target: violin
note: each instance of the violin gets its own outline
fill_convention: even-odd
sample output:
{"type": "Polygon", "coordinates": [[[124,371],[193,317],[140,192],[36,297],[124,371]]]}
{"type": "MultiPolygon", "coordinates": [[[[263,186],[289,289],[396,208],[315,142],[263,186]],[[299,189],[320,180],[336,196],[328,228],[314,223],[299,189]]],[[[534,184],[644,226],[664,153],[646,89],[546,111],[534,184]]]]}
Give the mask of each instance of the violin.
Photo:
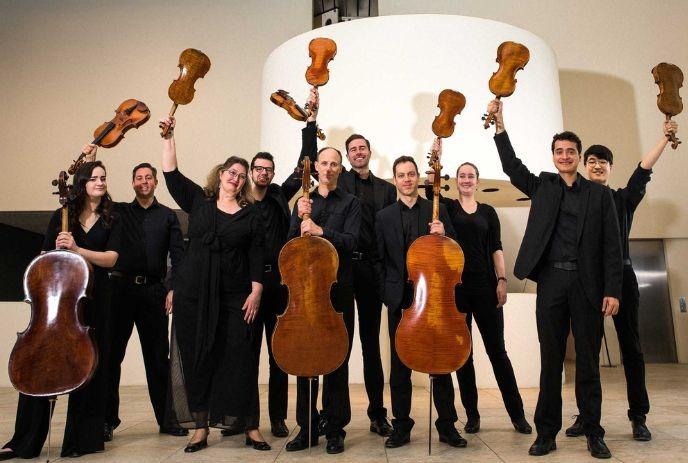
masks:
{"type": "MultiPolygon", "coordinates": [[[[660,92],[657,96],[657,105],[661,112],[665,114],[667,121],[671,120],[672,117],[681,113],[683,109],[682,100],[680,96],[679,91],[683,83],[683,74],[680,68],[673,64],[663,62],[654,67],[651,72],[654,78],[655,83],[659,86],[660,92]]],[[[673,132],[666,135],[675,150],[681,142],[673,132]]]]}
{"type": "MultiPolygon", "coordinates": [[[[335,370],[345,361],[349,346],[348,336],[342,314],[335,311],[330,299],[330,290],[336,279],[339,263],[337,252],[333,245],[323,238],[306,234],[288,241],[280,251],[278,262],[283,284],[287,286],[289,294],[287,307],[283,314],[278,316],[271,342],[275,362],[285,372],[292,375],[311,378],[327,374],[335,370]]],[[[308,200],[311,183],[310,176],[310,159],[304,156],[302,183],[303,196],[308,200]]],[[[303,220],[309,219],[308,214],[304,214],[303,220]]]]}
{"type": "MultiPolygon", "coordinates": [[[[529,49],[523,45],[515,42],[508,41],[502,43],[498,48],[496,62],[500,64],[497,72],[493,73],[489,81],[489,88],[499,101],[502,97],[507,97],[513,94],[515,90],[517,81],[515,78],[516,73],[525,67],[529,61],[530,57],[529,49]]],[[[483,126],[486,130],[490,125],[494,124],[494,114],[484,114],[482,118],[484,122],[483,126]]]]}
{"type": "Polygon", "coordinates": [[[454,132],[455,124],[454,119],[464,109],[466,102],[464,95],[459,92],[449,89],[445,89],[440,93],[437,106],[441,109],[439,115],[434,118],[432,125],[432,129],[437,137],[444,138],[451,136],[454,132]]]}
{"type": "MultiPolygon", "coordinates": [[[[128,99],[121,103],[115,110],[115,117],[111,120],[100,125],[94,132],[92,144],[103,147],[108,148],[114,147],[123,139],[126,132],[132,128],[137,128],[146,123],[150,117],[150,111],[146,104],[140,101],[133,99],[128,99]]],[[[81,153],[68,169],[69,175],[74,175],[84,162],[85,153],[81,153]]]]}
{"type": "MultiPolygon", "coordinates": [[[[306,121],[309,116],[308,112],[296,103],[294,99],[289,94],[289,92],[280,89],[270,95],[270,101],[286,110],[289,115],[294,119],[298,121],[306,121]]],[[[316,134],[320,140],[324,140],[326,135],[318,128],[316,134]]]]}
{"type": "MultiPolygon", "coordinates": [[[[178,64],[179,70],[179,77],[173,81],[168,90],[168,96],[172,100],[173,104],[169,114],[170,117],[174,116],[178,105],[185,105],[189,103],[193,100],[195,92],[194,84],[199,78],[203,78],[209,70],[211,65],[210,59],[202,52],[192,48],[188,48],[181,53],[178,64]]],[[[159,125],[163,129],[160,136],[165,137],[169,131],[170,127],[159,125]]]]}
{"type": "MultiPolygon", "coordinates": [[[[48,397],[69,393],[87,384],[94,375],[98,362],[98,353],[92,329],[83,325],[83,300],[90,295],[93,279],[93,270],[91,265],[84,257],[70,250],[58,249],[40,255],[31,261],[25,272],[23,282],[26,302],[31,305],[31,318],[28,327],[17,336],[17,340],[11,353],[8,368],[11,382],[18,391],[26,395],[48,397]]],[[[68,175],[64,170],[52,184],[57,186],[62,206],[61,231],[68,231],[68,205],[72,200],[71,188],[67,186],[68,175]]]]}
{"type": "Polygon", "coordinates": [[[311,63],[307,68],[305,76],[308,83],[313,86],[321,86],[326,84],[329,80],[329,71],[327,66],[337,53],[337,48],[336,44],[332,39],[326,38],[315,38],[309,42],[309,56],[311,59],[311,63]]]}

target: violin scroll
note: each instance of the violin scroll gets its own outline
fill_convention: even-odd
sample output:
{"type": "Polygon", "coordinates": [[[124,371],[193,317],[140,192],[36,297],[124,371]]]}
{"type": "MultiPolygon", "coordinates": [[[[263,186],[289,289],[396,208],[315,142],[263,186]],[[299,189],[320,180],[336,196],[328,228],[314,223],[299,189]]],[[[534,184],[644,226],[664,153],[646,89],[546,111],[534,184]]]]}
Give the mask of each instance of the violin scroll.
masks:
{"type": "MultiPolygon", "coordinates": [[[[673,64],[663,62],[654,67],[651,72],[654,78],[655,83],[659,86],[660,92],[657,96],[657,104],[660,111],[666,115],[666,120],[669,121],[674,116],[681,113],[683,109],[683,104],[678,90],[683,86],[683,74],[680,68],[673,64]]],[[[669,133],[667,137],[671,143],[672,148],[676,149],[681,142],[674,133],[669,133]]]]}

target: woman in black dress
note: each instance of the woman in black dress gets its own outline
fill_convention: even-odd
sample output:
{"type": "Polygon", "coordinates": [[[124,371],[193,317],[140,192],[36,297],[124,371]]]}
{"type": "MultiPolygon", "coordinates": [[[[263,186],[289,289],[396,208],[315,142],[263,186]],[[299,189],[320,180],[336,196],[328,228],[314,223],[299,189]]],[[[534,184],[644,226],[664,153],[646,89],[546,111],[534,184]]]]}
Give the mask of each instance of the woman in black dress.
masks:
{"type": "MultiPolygon", "coordinates": [[[[258,429],[258,366],[252,346],[251,325],[256,316],[262,292],[264,229],[259,211],[253,206],[250,186],[247,181],[248,164],[243,158],[231,157],[211,170],[206,187],[202,188],[178,172],[175,143],[171,133],[164,141],[162,166],[168,189],[179,206],[189,214],[188,248],[173,281],[174,301],[171,360],[173,406],[180,425],[196,430],[185,450],[192,453],[206,447],[210,427],[231,428],[245,422],[246,443],[258,450],[271,450],[258,429]]],[[[174,128],[174,118],[165,118],[161,124],[174,128]]]]}
{"type": "MultiPolygon", "coordinates": [[[[480,331],[489,358],[506,408],[515,430],[528,435],[533,431],[525,418],[522,402],[511,363],[505,349],[503,308],[507,296],[504,258],[501,243],[499,219],[493,207],[476,201],[475,194],[479,180],[478,168],[469,161],[459,165],[456,178],[459,200],[441,198],[449,213],[457,235],[457,240],[464,252],[465,262],[461,285],[457,285],[455,293],[457,307],[467,314],[466,321],[470,330],[473,317],[480,331]]],[[[477,433],[480,428],[480,416],[478,410],[478,398],[472,352],[465,365],[456,372],[462,403],[466,411],[467,421],[464,428],[467,433],[477,433]]],[[[437,139],[432,148],[441,151],[441,140],[437,139]]],[[[426,186],[426,194],[431,198],[432,188],[426,186]]],[[[433,175],[429,174],[428,182],[432,183],[433,175]]]]}
{"type": "MultiPolygon", "coordinates": [[[[93,328],[99,355],[98,367],[91,381],[82,388],[69,394],[66,424],[61,453],[61,457],[75,457],[104,450],[103,430],[105,421],[107,360],[109,353],[110,287],[106,269],[113,267],[118,257],[120,224],[111,214],[111,199],[107,191],[105,166],[100,162],[86,162],[76,173],[73,180],[74,199],[69,214],[69,232],[61,232],[61,209],[57,210],[51,218],[43,245],[43,252],[58,248],[67,249],[77,252],[93,265],[94,275],[93,297],[87,301],[83,312],[85,324],[93,328]]],[[[15,424],[15,434],[0,452],[0,461],[11,457],[32,458],[39,456],[48,432],[50,406],[47,398],[30,397],[20,393],[15,424]]],[[[95,155],[95,146],[87,145],[84,152],[95,155]]]]}

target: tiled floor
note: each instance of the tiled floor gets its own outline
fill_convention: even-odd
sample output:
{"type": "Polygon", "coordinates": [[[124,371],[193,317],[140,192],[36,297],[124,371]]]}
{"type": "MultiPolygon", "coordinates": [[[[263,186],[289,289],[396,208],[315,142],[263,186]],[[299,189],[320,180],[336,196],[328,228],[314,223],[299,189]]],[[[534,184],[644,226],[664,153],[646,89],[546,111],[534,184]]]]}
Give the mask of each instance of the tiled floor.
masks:
{"type": "MultiPolygon", "coordinates": [[[[558,450],[545,457],[531,457],[526,453],[535,436],[518,435],[513,429],[504,410],[498,390],[480,390],[481,432],[475,435],[464,435],[468,440],[468,448],[456,449],[439,443],[433,429],[433,454],[428,457],[427,448],[428,391],[422,388],[414,389],[413,414],[416,424],[410,444],[398,449],[385,449],[382,438],[369,432],[365,412],[367,401],[363,385],[352,385],[351,390],[353,413],[352,422],[347,428],[346,451],[339,455],[326,455],[323,440],[309,455],[307,451],[292,453],[284,452],[285,440],[270,436],[267,417],[267,386],[261,384],[262,431],[274,450],[261,453],[244,446],[242,436],[220,438],[219,430],[212,430],[208,448],[193,455],[183,453],[187,438],[158,435],[145,387],[122,387],[122,425],[116,430],[114,438],[103,453],[83,457],[78,461],[119,462],[265,462],[306,461],[373,462],[459,461],[464,462],[575,462],[594,461],[587,452],[584,438],[567,438],[562,435],[557,439],[558,450]]],[[[626,394],[622,368],[602,369],[604,398],[603,405],[603,424],[607,430],[606,441],[613,454],[613,461],[670,463],[688,460],[688,365],[648,365],[648,384],[652,406],[648,421],[654,439],[650,442],[635,442],[630,437],[630,426],[626,416],[626,394]]],[[[0,389],[0,441],[6,442],[12,434],[17,396],[12,389],[0,389]]],[[[66,400],[62,399],[58,403],[53,422],[54,452],[58,452],[64,425],[66,400]]],[[[574,410],[573,384],[567,383],[564,387],[564,427],[568,426],[574,410]]],[[[521,389],[527,417],[531,422],[537,398],[537,389],[521,389]]],[[[290,416],[287,424],[294,430],[293,407],[296,392],[293,386],[290,390],[290,416]]],[[[567,377],[572,378],[574,373],[567,365],[567,377]]],[[[460,410],[459,415],[462,422],[466,418],[460,410]]],[[[385,402],[389,406],[388,389],[385,402]]],[[[45,451],[39,460],[45,461],[45,451]]]]}

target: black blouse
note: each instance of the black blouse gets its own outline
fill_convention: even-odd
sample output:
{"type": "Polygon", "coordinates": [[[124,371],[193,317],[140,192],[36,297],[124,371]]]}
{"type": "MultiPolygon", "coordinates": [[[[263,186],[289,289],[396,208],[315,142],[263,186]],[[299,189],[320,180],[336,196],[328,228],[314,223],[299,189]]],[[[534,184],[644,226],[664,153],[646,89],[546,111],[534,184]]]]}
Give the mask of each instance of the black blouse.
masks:
{"type": "MultiPolygon", "coordinates": [[[[88,232],[85,232],[81,226],[71,231],[77,246],[88,250],[101,252],[110,251],[120,252],[121,232],[121,222],[118,220],[113,220],[111,226],[107,227],[102,216],[100,216],[88,232]]],[[[44,240],[42,250],[47,251],[54,250],[57,237],[61,229],[61,209],[57,209],[52,215],[44,240]]]]}

